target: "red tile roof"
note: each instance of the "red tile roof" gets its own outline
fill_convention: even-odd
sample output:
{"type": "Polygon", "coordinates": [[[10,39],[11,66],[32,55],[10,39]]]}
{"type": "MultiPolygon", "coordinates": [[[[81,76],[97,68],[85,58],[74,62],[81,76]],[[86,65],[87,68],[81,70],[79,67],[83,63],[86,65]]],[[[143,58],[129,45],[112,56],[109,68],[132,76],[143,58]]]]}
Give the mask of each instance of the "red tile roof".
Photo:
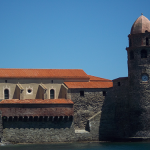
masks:
{"type": "Polygon", "coordinates": [[[112,81],[108,82],[107,80],[107,82],[103,82],[102,80],[102,82],[98,81],[99,82],[94,82],[90,81],[92,82],[64,82],[67,87],[72,89],[75,88],[108,88],[113,87],[113,82],[112,81]]]}
{"type": "Polygon", "coordinates": [[[97,77],[94,76],[88,75],[90,79],[90,81],[101,81],[110,82],[113,81],[108,79],[97,77]]]}
{"type": "Polygon", "coordinates": [[[27,99],[23,100],[15,99],[9,99],[5,100],[2,100],[0,103],[1,104],[74,104],[71,99],[44,99],[46,100],[38,99],[27,99]]]}
{"type": "Polygon", "coordinates": [[[112,80],[102,78],[89,75],[88,75],[90,79],[90,81],[88,82],[64,82],[64,83],[67,87],[72,89],[75,88],[108,88],[113,87],[113,83],[112,80]]]}
{"type": "Polygon", "coordinates": [[[88,75],[81,69],[5,69],[1,68],[0,71],[0,78],[59,78],[63,79],[76,78],[80,78],[89,79],[88,75]]]}

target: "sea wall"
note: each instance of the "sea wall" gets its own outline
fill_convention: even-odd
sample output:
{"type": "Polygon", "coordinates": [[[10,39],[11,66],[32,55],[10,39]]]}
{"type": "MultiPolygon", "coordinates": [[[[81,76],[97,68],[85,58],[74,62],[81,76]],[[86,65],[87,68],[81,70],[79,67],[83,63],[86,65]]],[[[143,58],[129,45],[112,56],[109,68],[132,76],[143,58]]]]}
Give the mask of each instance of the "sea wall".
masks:
{"type": "Polygon", "coordinates": [[[20,143],[39,143],[58,142],[66,142],[75,141],[75,134],[72,121],[64,122],[66,121],[58,122],[50,122],[52,121],[46,122],[22,122],[16,121],[18,122],[8,122],[8,124],[4,123],[3,135],[2,140],[3,142],[20,143]]]}
{"type": "Polygon", "coordinates": [[[44,120],[42,121],[25,121],[7,120],[3,120],[3,132],[1,132],[2,138],[2,142],[21,143],[40,143],[59,142],[66,142],[85,141],[98,141],[99,139],[99,130],[100,118],[101,112],[99,112],[96,114],[88,120],[88,127],[89,131],[81,130],[75,130],[74,127],[74,122],[68,118],[68,120],[65,119],[60,121],[61,120],[50,120],[45,122],[44,120]]]}

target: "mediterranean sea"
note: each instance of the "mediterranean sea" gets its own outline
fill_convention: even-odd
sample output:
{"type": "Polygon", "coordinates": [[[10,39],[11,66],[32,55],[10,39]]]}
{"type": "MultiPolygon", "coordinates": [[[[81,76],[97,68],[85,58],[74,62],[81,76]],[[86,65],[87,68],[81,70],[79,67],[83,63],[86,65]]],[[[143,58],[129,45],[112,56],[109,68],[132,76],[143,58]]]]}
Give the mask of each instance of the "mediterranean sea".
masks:
{"type": "Polygon", "coordinates": [[[101,143],[72,143],[54,144],[24,144],[8,145],[4,145],[0,146],[0,150],[150,150],[150,143],[145,143],[143,142],[139,143],[135,142],[117,143],[113,142],[111,143],[107,142],[103,143],[99,142],[101,143]]]}

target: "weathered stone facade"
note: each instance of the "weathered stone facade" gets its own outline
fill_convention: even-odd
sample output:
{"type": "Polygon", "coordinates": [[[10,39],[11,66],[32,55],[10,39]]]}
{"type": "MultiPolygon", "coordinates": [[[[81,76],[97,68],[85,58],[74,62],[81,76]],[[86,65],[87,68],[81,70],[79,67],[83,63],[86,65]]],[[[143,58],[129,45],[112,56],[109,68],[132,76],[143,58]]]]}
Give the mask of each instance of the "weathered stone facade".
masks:
{"type": "Polygon", "coordinates": [[[69,95],[71,95],[71,99],[74,103],[74,123],[75,129],[84,129],[88,130],[87,127],[88,122],[87,122],[89,118],[96,114],[97,112],[101,111],[101,110],[105,97],[103,94],[104,90],[105,91],[107,95],[107,89],[70,89],[68,92],[69,95]],[[84,96],[80,96],[80,91],[84,91],[84,96]]]}

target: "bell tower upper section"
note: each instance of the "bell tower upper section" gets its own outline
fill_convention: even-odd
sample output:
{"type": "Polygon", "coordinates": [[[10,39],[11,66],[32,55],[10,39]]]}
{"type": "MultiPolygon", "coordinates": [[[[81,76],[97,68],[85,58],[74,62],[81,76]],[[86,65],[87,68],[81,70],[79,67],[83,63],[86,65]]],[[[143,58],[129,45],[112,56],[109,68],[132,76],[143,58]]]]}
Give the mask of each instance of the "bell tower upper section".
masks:
{"type": "Polygon", "coordinates": [[[150,74],[150,37],[150,21],[142,14],[134,23],[132,26],[130,34],[128,35],[129,41],[129,47],[126,48],[128,56],[128,75],[129,79],[132,83],[130,85],[135,81],[136,82],[141,82],[143,77],[143,81],[144,79],[143,75],[149,74],[148,77],[150,74]]]}

